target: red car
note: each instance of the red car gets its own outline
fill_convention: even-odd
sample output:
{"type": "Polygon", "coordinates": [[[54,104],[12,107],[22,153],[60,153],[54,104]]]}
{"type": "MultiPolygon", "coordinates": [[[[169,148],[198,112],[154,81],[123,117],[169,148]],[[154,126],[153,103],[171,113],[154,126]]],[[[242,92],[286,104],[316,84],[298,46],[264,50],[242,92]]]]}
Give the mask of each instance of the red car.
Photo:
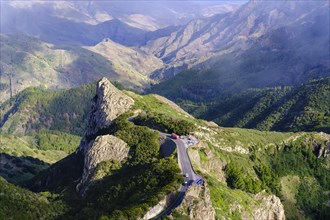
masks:
{"type": "Polygon", "coordinates": [[[175,139],[179,139],[179,135],[178,135],[174,133],[172,133],[172,138],[175,139]]]}

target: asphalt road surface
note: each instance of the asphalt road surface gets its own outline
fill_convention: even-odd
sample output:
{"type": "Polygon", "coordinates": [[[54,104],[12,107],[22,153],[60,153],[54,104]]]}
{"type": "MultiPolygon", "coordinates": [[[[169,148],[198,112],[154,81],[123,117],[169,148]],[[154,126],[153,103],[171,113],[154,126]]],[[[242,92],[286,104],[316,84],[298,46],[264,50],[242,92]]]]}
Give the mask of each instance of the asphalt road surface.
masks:
{"type": "Polygon", "coordinates": [[[183,183],[179,191],[179,193],[175,201],[165,210],[153,219],[158,219],[165,216],[171,214],[172,210],[179,206],[183,200],[185,195],[185,193],[190,185],[194,182],[199,179],[201,179],[201,177],[197,175],[193,169],[190,159],[187,152],[188,147],[185,143],[185,142],[180,139],[173,139],[170,134],[159,132],[161,137],[165,137],[170,139],[175,143],[177,147],[178,159],[179,165],[182,171],[182,175],[184,175],[188,174],[188,177],[184,177],[184,181],[186,182],[187,180],[187,184],[183,183]]]}

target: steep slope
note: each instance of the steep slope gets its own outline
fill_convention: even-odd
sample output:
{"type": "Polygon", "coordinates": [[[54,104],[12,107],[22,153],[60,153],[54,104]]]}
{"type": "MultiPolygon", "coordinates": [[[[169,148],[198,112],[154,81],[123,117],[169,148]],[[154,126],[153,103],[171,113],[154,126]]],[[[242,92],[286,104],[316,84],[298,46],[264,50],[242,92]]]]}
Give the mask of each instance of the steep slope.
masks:
{"type": "MultiPolygon", "coordinates": [[[[135,127],[127,119],[128,115],[121,117],[120,115],[132,109],[134,100],[114,87],[107,79],[103,79],[97,83],[97,91],[89,117],[89,121],[85,135],[78,150],[73,154],[41,173],[37,179],[31,182],[35,190],[50,190],[59,192],[76,186],[79,193],[86,198],[79,198],[85,202],[79,204],[78,210],[73,210],[66,213],[66,217],[73,216],[77,218],[98,218],[102,215],[114,218],[138,218],[149,207],[154,204],[169,191],[178,188],[180,178],[179,169],[173,159],[160,157],[159,152],[158,134],[144,127],[135,127]],[[78,178],[79,182],[72,181],[78,178]]],[[[70,201],[78,204],[80,201],[70,201]]]]}
{"type": "MultiPolygon", "coordinates": [[[[329,25],[329,4],[326,2],[298,2],[275,2],[271,3],[262,1],[251,1],[241,6],[237,11],[222,15],[216,15],[210,18],[193,20],[183,27],[167,36],[151,41],[147,42],[143,49],[154,54],[162,59],[168,66],[161,70],[154,73],[154,78],[166,78],[171,77],[184,68],[191,67],[203,62],[215,56],[219,56],[229,54],[233,57],[250,48],[258,41],[260,37],[282,27],[303,26],[319,25],[321,29],[326,30],[329,25]]],[[[294,37],[298,40],[300,35],[296,34],[288,38],[294,37]]],[[[329,33],[326,38],[328,44],[329,33]]],[[[315,40],[320,36],[313,36],[315,40]]],[[[316,28],[312,33],[319,29],[316,28]]]]}
{"type": "Polygon", "coordinates": [[[0,176],[0,189],[1,194],[0,207],[0,218],[3,219],[53,219],[57,216],[62,214],[66,208],[60,201],[56,201],[56,195],[54,195],[43,193],[37,194],[21,188],[9,183],[0,176]]]}
{"type": "Polygon", "coordinates": [[[116,43],[109,39],[104,39],[103,41],[92,47],[85,47],[85,48],[102,56],[112,61],[114,70],[119,73],[125,73],[129,76],[132,81],[138,82],[142,84],[149,81],[148,75],[154,71],[162,67],[163,62],[159,59],[151,54],[147,54],[139,50],[126,47],[116,43]]]}
{"type": "Polygon", "coordinates": [[[51,91],[40,88],[29,88],[19,93],[11,99],[6,101],[0,106],[1,112],[1,117],[0,128],[2,133],[16,134],[24,134],[42,129],[60,130],[64,132],[76,134],[82,136],[88,119],[87,116],[91,106],[91,101],[95,94],[95,84],[91,83],[74,89],[51,91]]]}
{"type": "Polygon", "coordinates": [[[87,48],[71,47],[60,48],[54,45],[43,42],[33,38],[22,35],[7,35],[1,34],[0,46],[1,60],[1,86],[0,91],[1,95],[0,102],[2,102],[9,97],[10,93],[9,89],[10,77],[12,78],[12,85],[14,94],[30,86],[44,86],[50,88],[68,88],[88,83],[96,80],[103,76],[108,76],[111,80],[120,82],[127,86],[134,88],[139,88],[148,84],[147,74],[151,71],[158,68],[161,64],[159,60],[151,55],[149,56],[142,53],[117,44],[108,42],[103,42],[96,46],[87,48]],[[144,64],[141,59],[150,61],[144,64]],[[112,52],[107,54],[110,50],[112,52]]]}
{"type": "MultiPolygon", "coordinates": [[[[32,28],[41,24],[40,17],[47,21],[60,22],[55,19],[63,19],[79,23],[91,25],[96,25],[110,20],[117,19],[126,24],[139,29],[152,31],[169,26],[183,24],[196,17],[209,16],[219,13],[225,13],[236,9],[242,3],[238,2],[231,3],[225,2],[198,2],[194,1],[178,2],[156,1],[158,2],[144,2],[142,4],[132,1],[112,1],[108,2],[102,1],[86,1],[82,2],[76,1],[54,2],[48,2],[32,1],[26,2],[12,1],[10,2],[1,2],[1,6],[4,10],[1,16],[1,25],[6,29],[16,29],[12,25],[18,26],[19,28],[28,26],[32,24],[32,28]],[[23,20],[28,16],[31,20],[23,20]]],[[[27,28],[23,30],[30,32],[27,28]]]]}
{"type": "Polygon", "coordinates": [[[182,181],[174,154],[164,159],[160,153],[159,136],[147,127],[169,132],[173,131],[184,134],[193,131],[193,135],[199,138],[199,143],[188,150],[195,170],[206,180],[205,186],[192,186],[182,204],[172,212],[173,217],[189,217],[193,219],[209,218],[235,218],[256,219],[272,217],[278,219],[288,218],[307,217],[314,219],[327,218],[328,209],[324,192],[328,190],[330,137],[323,133],[309,133],[305,132],[293,133],[267,132],[235,128],[223,128],[195,119],[165,99],[152,95],[141,96],[132,92],[117,90],[104,78],[97,86],[97,95],[93,100],[93,109],[89,115],[89,122],[79,150],[51,166],[37,175],[27,186],[35,191],[48,191],[60,193],[59,202],[66,205],[66,209],[61,217],[68,218],[90,219],[105,216],[115,218],[136,218],[141,217],[165,198],[165,196],[176,191],[182,181]],[[306,180],[289,183],[290,174],[306,180]],[[148,127],[134,125],[130,120],[148,127]],[[83,197],[76,191],[77,183],[79,191],[83,197]],[[308,198],[308,194],[316,195],[308,198]],[[284,201],[283,205],[278,197],[284,201]],[[313,188],[307,186],[313,184],[313,188]]]}
{"type": "Polygon", "coordinates": [[[79,145],[80,137],[73,135],[57,131],[40,130],[40,131],[26,135],[12,135],[0,134],[0,176],[4,177],[8,181],[12,183],[19,184],[30,179],[43,170],[48,168],[52,164],[62,159],[72,152],[74,152],[79,145]]]}
{"type": "MultiPolygon", "coordinates": [[[[198,113],[198,108],[194,110],[202,118],[214,121],[223,126],[234,127],[238,127],[255,128],[261,130],[296,131],[323,131],[329,133],[330,126],[329,111],[328,107],[330,104],[330,78],[312,81],[306,84],[294,87],[280,87],[264,89],[252,89],[221,101],[208,106],[206,112],[198,113]]],[[[183,101],[182,105],[189,108],[189,102],[185,104],[183,101]]]]}

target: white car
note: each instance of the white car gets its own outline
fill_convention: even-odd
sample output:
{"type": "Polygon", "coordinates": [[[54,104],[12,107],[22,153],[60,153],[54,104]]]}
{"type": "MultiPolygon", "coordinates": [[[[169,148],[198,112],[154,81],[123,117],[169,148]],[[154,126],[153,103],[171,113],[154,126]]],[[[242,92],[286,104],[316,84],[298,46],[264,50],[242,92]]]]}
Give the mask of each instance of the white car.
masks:
{"type": "Polygon", "coordinates": [[[189,177],[189,174],[187,173],[186,172],[184,176],[187,178],[189,177]]]}

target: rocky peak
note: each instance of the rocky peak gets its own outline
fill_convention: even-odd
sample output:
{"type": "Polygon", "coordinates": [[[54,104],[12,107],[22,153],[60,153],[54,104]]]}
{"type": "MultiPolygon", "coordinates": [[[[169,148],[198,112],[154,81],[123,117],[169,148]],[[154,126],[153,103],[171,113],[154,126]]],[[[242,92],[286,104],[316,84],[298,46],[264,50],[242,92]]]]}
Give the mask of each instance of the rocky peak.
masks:
{"type": "Polygon", "coordinates": [[[83,138],[79,147],[79,151],[83,152],[84,158],[84,162],[83,173],[78,185],[77,186],[77,191],[79,191],[81,195],[85,195],[91,182],[92,182],[91,177],[93,177],[96,167],[101,161],[114,160],[122,163],[127,157],[129,153],[129,148],[125,142],[115,136],[109,135],[101,135],[97,132],[103,128],[108,126],[120,115],[128,111],[134,103],[134,100],[115,87],[108,79],[102,78],[97,84],[96,95],[93,101],[91,110],[89,114],[89,121],[86,130],[85,137],[83,138]]]}
{"type": "Polygon", "coordinates": [[[96,95],[93,102],[91,112],[90,111],[89,121],[86,132],[86,136],[88,136],[96,134],[98,130],[106,126],[109,126],[115,118],[116,118],[121,114],[125,112],[134,104],[134,100],[126,95],[121,91],[114,86],[107,78],[102,78],[97,84],[96,95]]]}
{"type": "Polygon", "coordinates": [[[191,185],[187,191],[184,199],[180,206],[177,209],[178,212],[183,215],[188,215],[190,219],[195,220],[202,219],[207,220],[211,220],[215,219],[215,210],[212,206],[212,203],[210,197],[210,191],[206,183],[203,187],[194,184],[192,185],[191,185]]]}
{"type": "Polygon", "coordinates": [[[283,205],[278,197],[274,195],[268,195],[264,192],[259,192],[261,193],[256,194],[254,198],[260,201],[260,205],[252,211],[253,217],[253,219],[275,220],[285,220],[285,216],[284,209],[283,205]]]}

